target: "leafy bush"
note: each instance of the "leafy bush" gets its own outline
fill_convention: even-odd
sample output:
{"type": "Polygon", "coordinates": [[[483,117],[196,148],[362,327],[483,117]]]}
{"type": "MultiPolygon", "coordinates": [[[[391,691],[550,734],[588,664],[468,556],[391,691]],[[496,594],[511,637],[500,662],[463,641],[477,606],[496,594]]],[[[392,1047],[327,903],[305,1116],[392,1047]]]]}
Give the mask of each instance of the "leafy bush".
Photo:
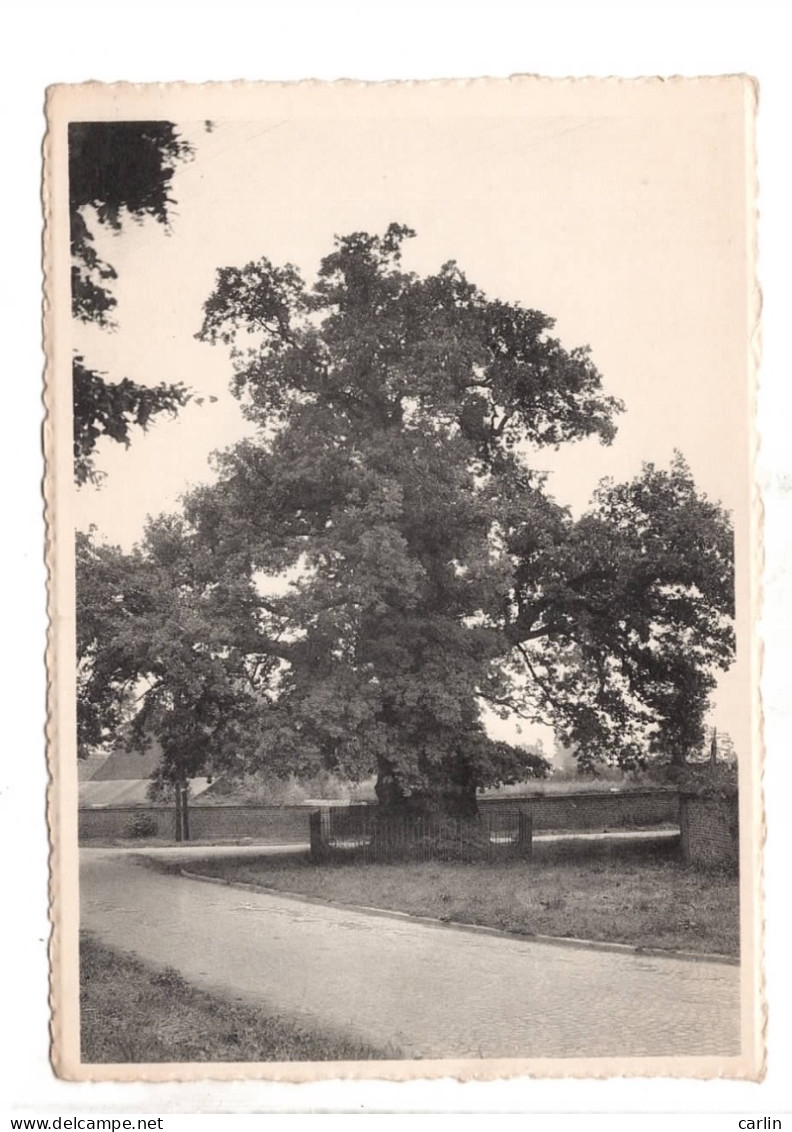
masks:
{"type": "Polygon", "coordinates": [[[139,839],[156,836],[158,832],[158,823],[149,813],[141,813],[134,817],[127,827],[126,831],[126,835],[131,838],[139,839]]]}
{"type": "Polygon", "coordinates": [[[725,763],[718,763],[714,765],[707,763],[687,764],[681,771],[679,777],[679,786],[684,793],[733,795],[738,791],[738,772],[736,766],[725,763]]]}

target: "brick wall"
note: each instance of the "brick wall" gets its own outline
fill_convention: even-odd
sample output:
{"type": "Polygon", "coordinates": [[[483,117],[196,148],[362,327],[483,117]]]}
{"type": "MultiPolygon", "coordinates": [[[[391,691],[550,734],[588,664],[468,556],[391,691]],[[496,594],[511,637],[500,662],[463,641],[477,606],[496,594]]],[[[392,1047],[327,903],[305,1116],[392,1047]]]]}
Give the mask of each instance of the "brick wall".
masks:
{"type": "MultiPolygon", "coordinates": [[[[647,790],[621,793],[594,793],[493,797],[479,800],[482,810],[494,820],[516,807],[532,815],[534,832],[553,830],[593,830],[650,827],[667,823],[676,824],[680,818],[678,796],[676,790],[647,790]]],[[[308,843],[310,807],[243,805],[197,805],[189,807],[190,838],[196,840],[232,840],[248,838],[264,843],[308,843]]],[[[165,839],[174,838],[174,816],[172,807],[148,805],[86,808],[79,810],[79,836],[81,841],[124,839],[133,836],[133,823],[148,819],[157,826],[153,836],[165,839]]]]}
{"type": "Polygon", "coordinates": [[[123,838],[134,836],[134,823],[153,822],[156,829],[152,836],[168,839],[174,837],[174,827],[175,819],[173,809],[149,806],[112,806],[114,807],[80,808],[78,812],[78,835],[80,842],[86,841],[123,838]]]}
{"type": "MultiPolygon", "coordinates": [[[[201,806],[193,805],[189,811],[190,836],[192,840],[234,840],[248,837],[263,843],[307,843],[309,839],[309,808],[273,807],[245,805],[201,806]]],[[[79,811],[79,841],[126,839],[133,836],[133,823],[148,819],[155,823],[157,829],[150,836],[173,840],[175,819],[172,807],[152,806],[86,808],[79,811]]]]}
{"type": "Polygon", "coordinates": [[[258,841],[274,843],[307,843],[309,839],[309,807],[263,806],[241,806],[214,805],[190,807],[190,837],[196,839],[252,837],[258,841]]]}
{"type": "Polygon", "coordinates": [[[682,856],[685,863],[705,868],[723,868],[736,871],[739,861],[739,821],[738,796],[736,791],[721,791],[716,793],[681,793],[680,798],[680,823],[682,856]]]}
{"type": "Polygon", "coordinates": [[[584,830],[599,831],[610,829],[650,827],[668,823],[677,824],[679,820],[679,801],[676,789],[648,789],[639,791],[598,793],[578,793],[514,796],[501,798],[494,797],[479,800],[481,808],[518,806],[532,815],[534,831],[567,830],[584,830]]]}

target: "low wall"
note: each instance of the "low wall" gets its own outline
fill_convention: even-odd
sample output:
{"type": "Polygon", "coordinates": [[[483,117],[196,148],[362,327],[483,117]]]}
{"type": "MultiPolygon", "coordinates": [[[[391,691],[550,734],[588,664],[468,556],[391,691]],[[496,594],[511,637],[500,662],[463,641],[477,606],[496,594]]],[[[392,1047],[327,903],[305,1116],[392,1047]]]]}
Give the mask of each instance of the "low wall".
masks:
{"type": "MultiPolygon", "coordinates": [[[[596,830],[649,827],[679,823],[679,802],[676,790],[648,790],[620,793],[588,793],[480,798],[481,814],[489,821],[503,819],[517,807],[531,817],[534,831],[596,830]]],[[[227,804],[204,805],[192,804],[189,810],[190,839],[228,841],[248,838],[266,844],[296,844],[309,842],[309,814],[312,807],[227,804]]],[[[135,836],[135,829],[149,828],[148,836],[173,840],[175,825],[172,806],[139,805],[83,808],[79,812],[79,837],[81,841],[126,839],[135,836]]]]}
{"type": "Polygon", "coordinates": [[[551,831],[582,830],[599,831],[610,829],[651,827],[666,824],[677,824],[679,820],[679,798],[677,790],[660,788],[635,791],[600,793],[588,792],[484,798],[478,802],[482,811],[491,807],[508,807],[517,804],[532,817],[534,831],[551,831]]]}
{"type": "Polygon", "coordinates": [[[739,818],[738,795],[736,791],[721,791],[709,793],[690,793],[684,792],[680,794],[680,825],[682,858],[685,863],[702,868],[719,868],[736,871],[739,864],[739,818]]]}
{"type": "MultiPolygon", "coordinates": [[[[264,844],[303,844],[309,841],[309,808],[250,805],[216,805],[208,806],[192,805],[189,810],[189,830],[191,840],[233,840],[249,838],[264,844]]],[[[152,831],[148,836],[166,839],[174,839],[175,819],[173,806],[143,806],[87,808],[79,810],[79,841],[127,839],[135,836],[134,829],[150,822],[152,831]]]]}

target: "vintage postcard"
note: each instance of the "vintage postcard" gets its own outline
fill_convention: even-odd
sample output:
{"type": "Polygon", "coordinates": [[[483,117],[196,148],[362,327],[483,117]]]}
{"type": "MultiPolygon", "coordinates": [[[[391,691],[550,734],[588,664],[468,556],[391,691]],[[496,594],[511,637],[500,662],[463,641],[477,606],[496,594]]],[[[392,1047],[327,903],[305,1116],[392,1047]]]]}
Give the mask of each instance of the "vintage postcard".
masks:
{"type": "Polygon", "coordinates": [[[761,1077],[764,1062],[760,900],[762,824],[757,624],[759,549],[753,422],[759,300],[755,274],[754,82],[729,78],[543,80],[52,87],[45,150],[48,515],[50,596],[53,1067],[65,1079],[146,1080],[585,1076],[761,1077]]]}

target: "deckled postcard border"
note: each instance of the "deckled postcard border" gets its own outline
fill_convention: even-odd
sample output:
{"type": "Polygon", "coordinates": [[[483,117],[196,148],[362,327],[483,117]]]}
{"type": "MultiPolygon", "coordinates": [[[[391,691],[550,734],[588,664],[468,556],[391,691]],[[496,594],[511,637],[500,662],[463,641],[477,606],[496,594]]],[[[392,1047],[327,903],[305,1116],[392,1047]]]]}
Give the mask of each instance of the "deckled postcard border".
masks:
{"type": "Polygon", "coordinates": [[[46,458],[50,634],[48,649],[48,756],[51,781],[48,796],[50,843],[52,1062],[57,1075],[67,1080],[174,1081],[255,1079],[292,1082],[332,1079],[408,1080],[442,1078],[485,1080],[519,1077],[651,1077],[760,1079],[764,1072],[765,1011],[762,969],[761,853],[764,837],[761,777],[763,755],[759,685],[761,650],[758,634],[762,553],[762,509],[756,475],[758,440],[755,427],[760,299],[756,275],[756,179],[754,139],[758,89],[748,76],[658,79],[549,79],[520,75],[515,78],[396,83],[240,83],[58,86],[48,90],[44,177],[45,232],[46,458]],[[745,107],[747,262],[752,266],[747,288],[751,334],[745,364],[750,384],[749,456],[752,491],[748,546],[738,548],[737,589],[743,596],[741,647],[750,653],[753,749],[740,762],[740,844],[743,1052],[739,1057],[463,1060],[330,1063],[284,1063],[86,1064],[79,1061],[78,954],[76,714],[73,677],[75,652],[73,479],[71,429],[70,273],[68,239],[66,122],[72,117],[98,119],[166,118],[174,122],[227,116],[255,118],[268,98],[298,110],[306,98],[328,96],[348,107],[362,97],[369,114],[378,95],[381,107],[401,98],[400,111],[427,113],[426,98],[448,97],[461,90],[495,100],[504,111],[506,100],[536,96],[561,100],[582,91],[594,100],[633,88],[738,84],[745,107]]]}

